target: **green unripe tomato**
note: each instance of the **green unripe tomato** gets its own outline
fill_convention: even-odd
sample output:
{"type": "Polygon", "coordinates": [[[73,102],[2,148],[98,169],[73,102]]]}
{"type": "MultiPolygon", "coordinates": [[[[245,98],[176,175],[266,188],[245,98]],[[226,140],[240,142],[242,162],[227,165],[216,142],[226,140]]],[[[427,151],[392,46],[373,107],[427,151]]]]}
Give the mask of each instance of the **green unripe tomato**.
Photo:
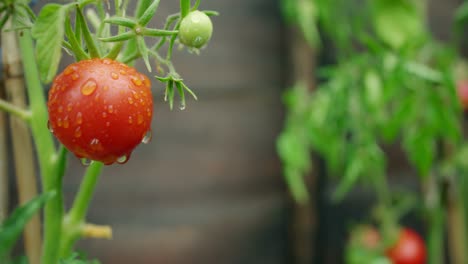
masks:
{"type": "Polygon", "coordinates": [[[181,43],[189,47],[200,48],[207,44],[210,39],[212,35],[213,30],[213,26],[210,18],[204,13],[197,10],[189,13],[186,17],[182,19],[179,30],[179,36],[181,43]]]}

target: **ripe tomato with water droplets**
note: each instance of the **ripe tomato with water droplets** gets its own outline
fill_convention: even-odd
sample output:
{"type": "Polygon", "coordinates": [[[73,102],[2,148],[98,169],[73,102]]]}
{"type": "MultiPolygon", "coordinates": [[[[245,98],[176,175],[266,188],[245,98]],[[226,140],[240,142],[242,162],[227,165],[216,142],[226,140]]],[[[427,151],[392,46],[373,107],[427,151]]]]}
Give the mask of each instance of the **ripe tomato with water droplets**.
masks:
{"type": "Polygon", "coordinates": [[[49,128],[61,143],[79,158],[99,161],[105,164],[124,163],[128,160],[134,148],[141,142],[147,143],[151,134],[150,130],[153,111],[153,101],[150,81],[145,75],[138,72],[133,68],[119,62],[108,59],[90,59],[71,64],[55,78],[49,93],[48,105],[49,119],[49,128]]]}

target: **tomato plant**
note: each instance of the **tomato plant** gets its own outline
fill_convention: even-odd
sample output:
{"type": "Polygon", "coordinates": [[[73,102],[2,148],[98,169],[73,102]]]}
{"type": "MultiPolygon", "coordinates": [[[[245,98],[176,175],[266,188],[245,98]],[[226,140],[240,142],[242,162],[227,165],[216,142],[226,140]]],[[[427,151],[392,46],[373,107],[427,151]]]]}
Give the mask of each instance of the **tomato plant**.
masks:
{"type": "MultiPolygon", "coordinates": [[[[63,1],[44,5],[36,16],[30,6],[37,1],[21,0],[2,0],[0,4],[0,26],[2,30],[2,48],[6,72],[5,83],[8,89],[27,92],[28,105],[0,98],[0,109],[25,126],[29,126],[24,133],[31,132],[35,146],[39,168],[42,194],[35,199],[19,201],[24,204],[0,225],[0,262],[9,264],[14,262],[11,252],[26,223],[44,206],[43,246],[39,250],[39,256],[28,254],[29,262],[42,264],[95,263],[84,260],[74,252],[75,243],[82,238],[110,238],[112,234],[111,226],[90,224],[86,216],[94,190],[104,165],[127,162],[134,148],[141,142],[148,143],[151,138],[151,126],[153,115],[153,94],[158,92],[154,84],[157,80],[165,86],[164,95],[172,110],[176,93],[180,98],[180,110],[186,109],[186,92],[198,99],[178,73],[172,61],[173,50],[177,43],[186,45],[189,49],[206,45],[212,35],[212,24],[210,16],[215,16],[218,12],[208,10],[198,11],[201,1],[180,0],[180,12],[168,15],[162,29],[148,26],[157,13],[161,0],[137,0],[135,10],[129,9],[130,0],[87,0],[63,1]],[[65,207],[62,183],[67,170],[67,156],[69,151],[82,160],[87,169],[70,208],[65,207]],[[151,78],[131,67],[139,58],[143,61],[148,72],[156,71],[151,78]],[[58,73],[64,51],[76,61],[58,73]],[[43,93],[51,82],[48,101],[43,93]],[[180,26],[186,33],[195,31],[196,35],[182,35],[180,26]],[[201,29],[197,23],[197,17],[203,24],[201,29]],[[187,16],[193,23],[183,22],[187,16]],[[24,85],[20,80],[24,73],[24,85]],[[53,135],[59,140],[57,145],[53,135]],[[148,37],[154,40],[149,44],[148,37]]],[[[33,174],[28,181],[28,186],[35,186],[35,178],[33,174]]],[[[40,235],[41,229],[37,228],[34,232],[40,235]]],[[[19,258],[18,263],[24,263],[24,258],[19,258]]],[[[36,193],[29,193],[28,197],[34,197],[36,193]]]]}
{"type": "Polygon", "coordinates": [[[402,228],[399,233],[396,241],[394,245],[389,248],[386,253],[389,258],[391,259],[393,264],[422,264],[426,263],[426,250],[424,242],[422,238],[414,231],[408,228],[402,228]]]}
{"type": "Polygon", "coordinates": [[[456,85],[457,85],[457,93],[461,104],[464,110],[468,110],[468,80],[459,80],[456,85]]]}
{"type": "Polygon", "coordinates": [[[49,93],[48,107],[49,115],[49,128],[60,141],[64,145],[79,158],[101,161],[105,164],[110,164],[114,162],[125,163],[129,158],[133,149],[142,141],[147,143],[151,133],[150,128],[153,111],[153,101],[151,91],[151,84],[148,78],[143,74],[139,73],[133,68],[121,63],[108,59],[91,59],[71,64],[60,74],[55,79],[49,93]]]}
{"type": "MultiPolygon", "coordinates": [[[[296,70],[298,77],[287,91],[284,98],[287,111],[284,128],[277,140],[277,150],[283,164],[284,178],[295,201],[303,204],[312,202],[304,178],[327,176],[332,188],[331,202],[340,202],[358,186],[372,191],[376,198],[369,217],[378,225],[384,245],[395,236],[402,217],[410,211],[419,212],[420,218],[426,225],[424,231],[427,238],[427,262],[435,264],[443,263],[446,247],[453,263],[466,263],[468,259],[466,249],[468,238],[468,182],[465,178],[468,168],[468,163],[464,161],[468,152],[462,108],[467,106],[465,86],[463,80],[467,78],[461,52],[454,47],[459,47],[462,34],[466,33],[466,23],[468,19],[468,3],[461,4],[456,12],[454,21],[454,38],[444,42],[436,38],[428,26],[428,12],[430,1],[380,0],[363,0],[359,8],[351,1],[313,1],[283,0],[284,18],[298,29],[305,44],[292,45],[302,47],[300,51],[310,55],[311,62],[307,63],[297,59],[293,68],[308,65],[307,69],[296,70]],[[406,186],[397,186],[389,181],[395,151],[409,164],[408,173],[413,174],[419,189],[406,186]],[[314,156],[320,165],[315,167],[314,156]],[[448,235],[448,247],[444,244],[448,235]],[[464,73],[458,73],[463,67],[464,73]]],[[[375,251],[361,249],[362,254],[351,254],[352,263],[375,263],[367,260],[381,257],[375,251]],[[366,260],[360,259],[363,254],[366,260]]],[[[355,243],[348,243],[348,247],[355,248],[355,243]]]]}

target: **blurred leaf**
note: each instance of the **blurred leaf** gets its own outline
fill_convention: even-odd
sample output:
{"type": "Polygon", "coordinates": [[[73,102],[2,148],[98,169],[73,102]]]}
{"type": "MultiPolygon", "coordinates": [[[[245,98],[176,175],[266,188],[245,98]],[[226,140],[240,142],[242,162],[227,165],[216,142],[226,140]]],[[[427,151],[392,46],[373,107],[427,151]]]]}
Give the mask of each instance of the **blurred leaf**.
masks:
{"type": "Polygon", "coordinates": [[[415,2],[402,0],[373,0],[374,8],[374,26],[377,34],[381,40],[394,49],[398,50],[409,43],[418,43],[418,39],[422,39],[426,32],[424,16],[423,15],[416,5],[415,2]]]}
{"type": "Polygon", "coordinates": [[[464,23],[467,19],[468,21],[468,2],[465,1],[460,5],[456,11],[455,16],[455,21],[459,23],[464,23]]]}
{"type": "Polygon", "coordinates": [[[97,260],[86,260],[86,256],[83,254],[79,254],[75,252],[76,253],[71,254],[71,256],[65,259],[60,260],[59,263],[60,264],[99,264],[101,263],[97,260]]]}
{"type": "Polygon", "coordinates": [[[295,88],[289,90],[285,95],[285,102],[288,111],[284,129],[279,136],[277,142],[277,150],[283,164],[285,179],[294,198],[297,202],[306,202],[308,199],[308,194],[304,179],[305,174],[309,171],[311,165],[310,146],[307,133],[308,133],[307,127],[304,123],[305,117],[308,113],[307,103],[308,99],[306,87],[298,84],[295,88]]]}
{"type": "Polygon", "coordinates": [[[365,171],[366,156],[362,154],[362,150],[357,149],[356,153],[352,153],[348,158],[348,163],[345,170],[344,174],[339,183],[335,191],[334,196],[334,200],[342,200],[347,193],[352,189],[357,182],[359,178],[365,171]]]}
{"type": "Polygon", "coordinates": [[[436,145],[435,138],[429,132],[427,127],[417,127],[413,126],[406,130],[403,136],[403,146],[411,162],[417,168],[420,175],[424,177],[429,175],[429,173],[433,165],[435,158],[436,145]]]}
{"type": "Polygon", "coordinates": [[[311,47],[315,48],[320,45],[320,37],[318,32],[317,23],[317,18],[318,14],[317,7],[314,2],[314,0],[303,0],[298,2],[298,12],[297,21],[300,28],[303,33],[306,40],[311,47]]]}
{"type": "Polygon", "coordinates": [[[24,205],[15,209],[13,213],[4,221],[0,227],[0,259],[5,259],[23,231],[24,227],[28,222],[37,212],[55,193],[45,193],[33,199],[24,205]]]}

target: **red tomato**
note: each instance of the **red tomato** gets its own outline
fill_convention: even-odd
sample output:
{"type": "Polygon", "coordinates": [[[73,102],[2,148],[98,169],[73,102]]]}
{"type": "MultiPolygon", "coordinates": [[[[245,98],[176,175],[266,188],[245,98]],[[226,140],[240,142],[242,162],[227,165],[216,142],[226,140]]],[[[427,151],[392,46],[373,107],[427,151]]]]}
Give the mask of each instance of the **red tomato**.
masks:
{"type": "Polygon", "coordinates": [[[457,91],[460,102],[464,110],[468,110],[468,80],[461,80],[457,82],[457,91]]]}
{"type": "Polygon", "coordinates": [[[128,160],[134,148],[141,142],[147,141],[150,134],[150,129],[153,111],[153,101],[151,91],[151,84],[148,78],[127,65],[108,59],[90,59],[71,64],[61,73],[56,77],[49,92],[48,108],[49,116],[49,128],[62,144],[79,158],[101,161],[106,164],[111,164],[115,162],[124,163],[128,160]]]}
{"type": "Polygon", "coordinates": [[[394,246],[393,246],[387,250],[387,256],[391,259],[393,264],[424,264],[426,261],[426,250],[425,245],[423,240],[417,233],[412,230],[407,228],[404,228],[400,230],[398,239],[394,246]]]}

